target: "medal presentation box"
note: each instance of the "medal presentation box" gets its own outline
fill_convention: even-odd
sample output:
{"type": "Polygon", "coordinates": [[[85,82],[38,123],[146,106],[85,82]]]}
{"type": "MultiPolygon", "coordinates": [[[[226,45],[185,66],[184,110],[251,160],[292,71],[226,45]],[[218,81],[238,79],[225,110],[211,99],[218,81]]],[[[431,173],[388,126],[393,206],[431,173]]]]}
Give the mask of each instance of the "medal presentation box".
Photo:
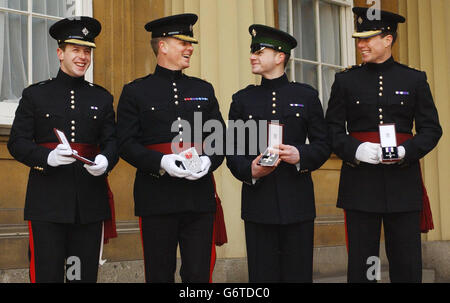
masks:
{"type": "Polygon", "coordinates": [[[71,148],[72,154],[71,156],[76,159],[86,164],[91,166],[95,165],[95,162],[92,161],[79,155],[77,151],[72,149],[68,140],[63,131],[54,128],[54,131],[60,143],[68,146],[71,148]]]}
{"type": "Polygon", "coordinates": [[[257,165],[269,167],[275,166],[279,158],[278,149],[275,147],[283,143],[283,125],[275,123],[268,123],[268,146],[262,156],[257,165]]]}
{"type": "Polygon", "coordinates": [[[382,150],[382,162],[388,163],[391,162],[396,162],[400,161],[397,144],[395,124],[382,124],[384,125],[379,125],[380,141],[381,146],[382,150]]]}
{"type": "Polygon", "coordinates": [[[188,170],[193,173],[199,173],[201,170],[201,166],[202,162],[195,147],[186,150],[178,154],[184,159],[182,162],[184,169],[188,170]]]}

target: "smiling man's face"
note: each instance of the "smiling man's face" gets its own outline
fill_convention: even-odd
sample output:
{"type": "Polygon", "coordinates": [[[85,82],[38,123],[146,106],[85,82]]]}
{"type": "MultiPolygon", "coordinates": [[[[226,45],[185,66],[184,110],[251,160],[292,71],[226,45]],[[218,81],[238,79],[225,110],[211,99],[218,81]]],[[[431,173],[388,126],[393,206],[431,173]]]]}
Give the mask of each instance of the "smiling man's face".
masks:
{"type": "Polygon", "coordinates": [[[168,38],[164,39],[166,55],[167,60],[168,68],[172,70],[182,70],[188,68],[190,65],[190,59],[193,53],[194,49],[192,43],[184,41],[174,38],[168,38]]]}
{"type": "Polygon", "coordinates": [[[90,47],[71,44],[67,44],[64,49],[58,48],[57,50],[57,54],[61,64],[61,70],[67,74],[72,77],[83,77],[85,74],[91,63],[91,58],[92,50],[90,47]]]}
{"type": "Polygon", "coordinates": [[[388,59],[389,59],[392,54],[392,49],[391,51],[392,43],[392,36],[390,35],[382,37],[382,35],[378,35],[373,37],[364,39],[360,38],[357,43],[358,49],[361,54],[363,62],[368,63],[382,63],[388,59]]]}

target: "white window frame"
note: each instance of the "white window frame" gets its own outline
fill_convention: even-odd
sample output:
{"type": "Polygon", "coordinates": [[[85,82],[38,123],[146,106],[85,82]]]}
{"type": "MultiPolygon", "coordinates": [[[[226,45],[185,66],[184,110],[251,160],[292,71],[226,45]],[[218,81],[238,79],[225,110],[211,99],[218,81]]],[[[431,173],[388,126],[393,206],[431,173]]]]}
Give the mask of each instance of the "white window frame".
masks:
{"type": "MultiPolygon", "coordinates": [[[[290,70],[289,76],[292,81],[296,81],[295,74],[295,63],[298,62],[307,63],[316,65],[317,71],[317,80],[318,78],[317,88],[321,102],[323,103],[323,85],[322,66],[340,69],[344,68],[350,65],[354,65],[356,61],[355,47],[355,43],[352,36],[354,25],[354,19],[352,11],[353,5],[353,0],[322,0],[322,1],[341,6],[340,7],[343,18],[340,19],[341,39],[341,61],[342,65],[336,65],[322,62],[321,45],[319,7],[319,0],[314,0],[315,10],[316,54],[317,61],[315,61],[294,57],[295,50],[291,50],[291,56],[289,64],[290,70]]],[[[292,36],[294,31],[293,12],[293,0],[288,0],[289,28],[289,32],[292,36]]]]}
{"type": "MultiPolygon", "coordinates": [[[[33,42],[32,44],[33,38],[32,23],[33,17],[39,17],[51,20],[60,20],[64,18],[33,12],[33,1],[43,1],[41,0],[28,0],[28,10],[24,11],[1,7],[0,8],[0,12],[12,13],[24,16],[27,16],[28,32],[27,30],[28,48],[28,57],[29,59],[27,73],[28,71],[28,85],[33,84],[33,42]]],[[[18,104],[14,103],[10,103],[0,102],[0,135],[8,134],[13,122],[15,114],[18,104]]],[[[93,16],[92,0],[75,0],[75,16],[93,16]]],[[[92,63],[85,76],[85,80],[92,82],[93,80],[93,65],[92,63]]]]}

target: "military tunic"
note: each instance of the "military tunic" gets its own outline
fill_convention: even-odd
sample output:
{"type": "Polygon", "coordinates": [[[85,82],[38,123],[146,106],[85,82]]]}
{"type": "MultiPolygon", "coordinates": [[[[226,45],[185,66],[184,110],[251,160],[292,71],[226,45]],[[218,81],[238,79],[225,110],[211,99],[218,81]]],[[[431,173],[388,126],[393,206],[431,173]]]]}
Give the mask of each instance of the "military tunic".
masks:
{"type": "Polygon", "coordinates": [[[111,214],[106,177],[118,161],[118,152],[116,144],[115,117],[113,106],[113,97],[103,88],[85,81],[84,77],[76,78],[71,77],[60,70],[56,78],[38,83],[25,89],[17,109],[8,144],[8,149],[15,159],[30,167],[25,206],[24,217],[28,220],[30,240],[29,252],[30,260],[30,278],[31,282],[96,282],[102,233],[102,222],[111,219],[111,214]],[[95,177],[88,172],[80,161],[67,165],[52,167],[46,163],[52,147],[59,143],[53,128],[63,130],[71,144],[82,144],[90,150],[99,149],[99,153],[107,158],[108,166],[104,175],[95,177]],[[80,261],[79,274],[71,281],[71,276],[65,274],[64,265],[67,258],[75,255],[80,261]]]}
{"type": "Polygon", "coordinates": [[[346,209],[379,213],[418,211],[422,210],[422,191],[419,161],[436,146],[442,134],[437,112],[427,80],[426,74],[398,63],[392,58],[381,64],[368,64],[357,66],[337,74],[333,86],[326,117],[329,126],[330,138],[333,150],[343,161],[341,173],[337,207],[346,209]],[[356,150],[362,142],[352,137],[347,133],[358,132],[378,132],[379,124],[395,123],[397,133],[411,134],[415,122],[416,135],[402,144],[407,152],[403,161],[393,165],[358,163],[355,159],[356,150]]]}
{"type": "Polygon", "coordinates": [[[333,86],[326,118],[329,126],[330,139],[334,152],[343,160],[337,206],[346,210],[349,255],[348,264],[348,282],[366,282],[370,280],[367,273],[370,263],[368,258],[379,255],[381,223],[384,227],[386,251],[389,262],[391,282],[421,282],[422,272],[420,225],[420,214],[423,204],[423,190],[419,160],[434,148],[442,134],[437,112],[425,73],[407,67],[398,63],[392,58],[381,64],[368,63],[337,74],[333,86]],[[407,153],[400,163],[374,165],[356,161],[355,156],[357,149],[362,142],[347,134],[357,132],[378,132],[379,124],[395,123],[397,133],[412,137],[401,144],[407,153]],[[412,131],[415,123],[416,134],[413,138],[412,131]]]}
{"type": "Polygon", "coordinates": [[[266,134],[266,129],[259,129],[259,120],[276,121],[283,125],[283,144],[295,146],[300,154],[300,171],[296,166],[283,162],[270,174],[260,179],[253,185],[251,170],[251,163],[262,150],[257,154],[249,154],[249,139],[246,135],[245,155],[236,155],[238,147],[235,143],[235,154],[227,156],[227,164],[234,176],[243,182],[242,189],[242,219],[256,223],[273,224],[291,224],[315,219],[315,208],[313,183],[311,177],[311,172],[321,167],[330,155],[330,149],[326,141],[327,131],[323,110],[316,90],[305,84],[289,82],[285,73],[282,77],[271,80],[263,78],[260,86],[251,85],[233,95],[233,101],[230,108],[229,117],[230,121],[242,120],[246,122],[254,120],[258,126],[258,133],[266,134]],[[308,137],[310,144],[305,144],[308,137]]]}
{"type": "Polygon", "coordinates": [[[204,129],[205,123],[212,120],[222,129],[220,139],[224,139],[225,126],[212,85],[200,79],[188,76],[179,71],[173,71],[157,65],[154,73],[124,86],[118,108],[118,127],[119,145],[121,157],[137,169],[134,187],[135,215],[139,216],[145,263],[145,276],[147,282],[173,282],[176,265],[177,246],[180,245],[182,264],[180,274],[183,282],[209,282],[212,271],[211,266],[214,248],[213,239],[213,226],[216,201],[212,174],[221,164],[224,158],[222,149],[218,153],[206,154],[207,150],[198,149],[212,132],[204,129]],[[177,147],[183,143],[183,150],[195,142],[200,156],[207,155],[212,162],[207,174],[198,180],[172,177],[167,173],[161,174],[161,160],[166,149],[148,149],[154,145],[171,143],[175,141],[177,147]]]}
{"type": "Polygon", "coordinates": [[[203,132],[203,126],[206,121],[214,119],[224,126],[224,122],[219,110],[219,106],[212,85],[207,82],[197,78],[188,76],[179,71],[171,71],[158,65],[154,73],[124,86],[118,109],[118,130],[120,153],[122,158],[137,169],[134,187],[135,209],[136,216],[140,216],[186,212],[215,212],[216,202],[211,175],[222,163],[224,156],[220,154],[208,155],[212,163],[208,174],[199,180],[192,181],[182,178],[174,178],[166,174],[160,176],[160,164],[164,153],[147,149],[145,146],[164,143],[170,143],[175,139],[181,143],[193,143],[196,138],[194,126],[194,113],[201,117],[202,121],[197,121],[200,145],[211,132],[203,132]],[[183,120],[189,122],[190,130],[185,123],[178,123],[183,120]],[[171,129],[174,122],[175,132],[171,129]]]}
{"type": "Polygon", "coordinates": [[[107,173],[102,176],[94,177],[84,168],[82,162],[77,161],[72,164],[55,167],[47,165],[47,159],[51,149],[39,145],[43,143],[59,142],[53,130],[55,128],[64,131],[70,143],[80,143],[100,146],[100,151],[108,160],[107,172],[111,171],[118,159],[115,130],[115,116],[113,106],[113,97],[104,88],[90,83],[81,78],[73,78],[60,70],[56,78],[35,84],[25,89],[17,109],[8,144],[8,148],[12,156],[17,160],[31,168],[27,187],[25,207],[25,220],[32,220],[59,223],[90,223],[102,221],[111,218],[111,213],[108,201],[107,186],[105,180],[107,173]]]}
{"type": "MultiPolygon", "coordinates": [[[[283,125],[283,144],[294,146],[300,152],[300,166],[281,162],[273,172],[255,181],[252,177],[251,165],[257,154],[264,152],[265,147],[258,141],[259,153],[252,152],[252,144],[257,143],[250,136],[250,130],[245,137],[246,141],[244,145],[236,140],[239,136],[235,134],[234,146],[235,150],[233,155],[227,155],[227,164],[234,176],[243,182],[242,189],[242,204],[241,215],[245,223],[246,243],[248,260],[249,282],[297,282],[308,283],[312,282],[313,241],[315,212],[314,191],[311,172],[319,168],[329,158],[330,150],[326,141],[327,131],[322,108],[317,91],[308,85],[288,81],[285,73],[282,77],[270,80],[263,77],[260,87],[251,85],[233,95],[233,101],[230,108],[229,117],[230,122],[242,120],[249,125],[254,121],[259,133],[251,136],[266,136],[267,130],[261,121],[276,121],[283,125]],[[305,144],[308,137],[310,144],[305,144]]],[[[228,139],[234,130],[230,128],[228,139]]]]}

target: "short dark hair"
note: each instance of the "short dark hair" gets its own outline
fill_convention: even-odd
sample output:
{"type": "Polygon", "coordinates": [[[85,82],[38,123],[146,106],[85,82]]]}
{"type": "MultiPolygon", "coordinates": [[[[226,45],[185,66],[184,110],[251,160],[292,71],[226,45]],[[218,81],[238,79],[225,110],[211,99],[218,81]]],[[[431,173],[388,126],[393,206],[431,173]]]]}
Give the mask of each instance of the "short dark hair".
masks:
{"type": "Polygon", "coordinates": [[[59,44],[58,47],[64,51],[65,51],[67,45],[68,44],[63,42],[59,44]]]}
{"type": "Polygon", "coordinates": [[[155,54],[155,56],[157,56],[159,51],[159,42],[164,38],[159,37],[157,38],[152,38],[150,42],[152,49],[155,54]]]}
{"type": "Polygon", "coordinates": [[[383,32],[381,35],[382,38],[387,37],[385,36],[391,35],[393,38],[392,44],[391,46],[393,47],[396,41],[398,36],[397,32],[383,32]]]}
{"type": "Polygon", "coordinates": [[[285,54],[284,67],[285,69],[286,67],[289,62],[291,55],[292,54],[283,53],[285,54]]]}

